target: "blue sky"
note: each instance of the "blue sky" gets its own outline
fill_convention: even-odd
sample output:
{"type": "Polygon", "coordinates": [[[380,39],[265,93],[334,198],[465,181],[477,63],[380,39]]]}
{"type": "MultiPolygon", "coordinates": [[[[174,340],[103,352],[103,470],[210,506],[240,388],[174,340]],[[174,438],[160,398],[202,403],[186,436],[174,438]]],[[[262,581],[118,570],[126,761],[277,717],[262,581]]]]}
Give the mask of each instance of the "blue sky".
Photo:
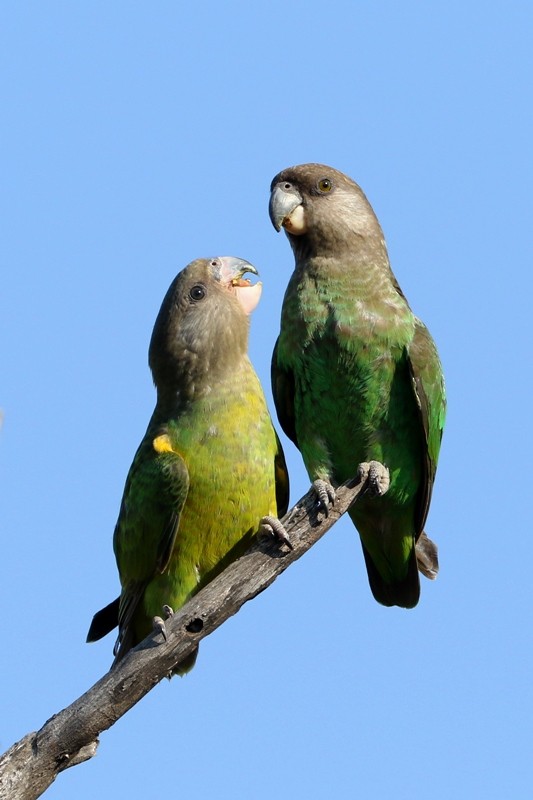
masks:
{"type": "MultiPolygon", "coordinates": [[[[364,188],[384,228],[394,271],[415,312],[425,320],[438,344],[447,376],[449,414],[428,529],[440,546],[441,575],[433,585],[424,580],[421,603],[414,611],[382,608],[371,598],[357,536],[344,519],[303,559],[203,644],[196,669],[184,679],[163,683],[102,737],[98,757],[61,775],[45,796],[57,800],[103,797],[290,798],[523,798],[530,797],[532,720],[531,673],[531,529],[528,472],[531,449],[531,234],[532,9],[529,3],[432,2],[231,2],[222,3],[23,3],[4,8],[0,24],[2,131],[1,365],[0,520],[2,538],[0,752],[80,695],[110,667],[112,637],[90,647],[83,642],[93,613],[115,595],[118,586],[111,541],[127,470],[153,408],[154,393],[147,365],[147,347],[156,313],[173,275],[198,255],[236,254],[255,263],[264,283],[263,299],[252,320],[250,352],[271,403],[268,362],[277,333],[282,296],[294,262],[287,241],[270,226],[267,211],[269,181],[282,167],[311,160],[325,162],[350,174],[364,188]]],[[[309,486],[298,452],[284,439],[295,501],[309,486]]]]}

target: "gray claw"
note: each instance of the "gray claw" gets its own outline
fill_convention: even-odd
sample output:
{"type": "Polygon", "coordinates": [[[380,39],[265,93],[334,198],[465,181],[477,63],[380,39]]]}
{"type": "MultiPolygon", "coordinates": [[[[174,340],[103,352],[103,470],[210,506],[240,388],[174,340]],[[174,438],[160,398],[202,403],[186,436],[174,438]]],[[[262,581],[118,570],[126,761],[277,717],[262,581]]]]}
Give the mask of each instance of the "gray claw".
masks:
{"type": "Polygon", "coordinates": [[[361,462],[358,468],[358,473],[362,481],[367,481],[368,485],[366,491],[369,496],[381,496],[387,492],[390,484],[390,475],[387,467],[377,461],[361,462]]]}
{"type": "Polygon", "coordinates": [[[152,620],[152,625],[153,629],[156,633],[160,633],[165,641],[167,641],[167,635],[165,622],[160,616],[155,616],[152,620]]]}
{"type": "Polygon", "coordinates": [[[289,539],[285,528],[277,517],[269,516],[264,516],[260,522],[259,534],[262,535],[273,536],[281,544],[287,545],[290,550],[294,549],[289,539]]]}
{"type": "Polygon", "coordinates": [[[329,505],[334,505],[336,498],[335,490],[331,483],[321,479],[318,479],[313,482],[312,486],[317,498],[318,503],[327,518],[329,512],[329,505]]]}

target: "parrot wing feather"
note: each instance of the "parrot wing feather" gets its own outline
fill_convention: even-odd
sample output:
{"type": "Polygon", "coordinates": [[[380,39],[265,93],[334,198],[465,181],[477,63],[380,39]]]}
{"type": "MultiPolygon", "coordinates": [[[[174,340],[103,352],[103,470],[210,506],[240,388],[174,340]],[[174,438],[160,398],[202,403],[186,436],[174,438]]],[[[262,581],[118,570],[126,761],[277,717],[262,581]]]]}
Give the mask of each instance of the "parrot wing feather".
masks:
{"type": "Polygon", "coordinates": [[[164,434],[149,442],[154,452],[147,452],[145,441],[140,447],[127,479],[121,509],[114,536],[114,546],[122,582],[122,590],[118,614],[119,633],[114,651],[117,661],[130,647],[133,634],[133,621],[147,585],[154,576],[165,571],[171,557],[179,528],[180,516],[188,493],[189,477],[185,461],[178,452],[172,451],[168,436],[164,434]]]}
{"type": "Polygon", "coordinates": [[[282,367],[279,362],[278,353],[279,337],[274,348],[271,364],[271,378],[274,401],[279,422],[284,432],[291,441],[299,448],[296,433],[294,407],[295,385],[293,372],[282,367]]]}
{"type": "Polygon", "coordinates": [[[435,475],[445,418],[446,406],[444,382],[442,369],[435,345],[425,325],[417,318],[415,333],[409,348],[409,365],[412,383],[421,419],[426,446],[424,468],[425,476],[418,511],[418,531],[422,531],[428,512],[435,475]]]}
{"type": "Polygon", "coordinates": [[[281,443],[276,432],[276,441],[277,449],[274,460],[276,500],[278,518],[283,517],[287,512],[289,504],[289,478],[288,471],[281,443]]]}

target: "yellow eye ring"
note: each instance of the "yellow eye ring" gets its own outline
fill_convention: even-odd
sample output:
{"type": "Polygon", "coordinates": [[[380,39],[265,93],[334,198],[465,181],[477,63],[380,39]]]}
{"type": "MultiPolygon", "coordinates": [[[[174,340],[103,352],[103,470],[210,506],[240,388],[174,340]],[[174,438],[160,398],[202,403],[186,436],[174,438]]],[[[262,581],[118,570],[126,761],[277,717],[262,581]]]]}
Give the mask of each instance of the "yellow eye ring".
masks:
{"type": "Polygon", "coordinates": [[[319,181],[317,185],[320,192],[325,193],[329,192],[331,191],[333,187],[332,183],[329,179],[325,178],[319,181]]]}

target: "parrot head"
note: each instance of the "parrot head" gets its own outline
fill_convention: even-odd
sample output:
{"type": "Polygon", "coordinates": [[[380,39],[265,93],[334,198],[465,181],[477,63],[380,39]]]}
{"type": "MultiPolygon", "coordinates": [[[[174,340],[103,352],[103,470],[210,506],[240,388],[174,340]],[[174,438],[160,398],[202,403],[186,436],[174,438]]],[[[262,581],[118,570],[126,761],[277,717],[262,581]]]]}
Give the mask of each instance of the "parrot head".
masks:
{"type": "Polygon", "coordinates": [[[209,375],[209,380],[230,367],[247,352],[249,323],[249,315],[258,304],[262,287],[261,283],[253,284],[244,276],[248,273],[258,275],[256,268],[247,261],[235,257],[226,256],[194,260],[178,274],[168,289],[154,326],[149,351],[149,363],[158,391],[186,392],[187,386],[202,390],[209,375]]]}
{"type": "Polygon", "coordinates": [[[272,180],[269,212],[271,221],[278,232],[283,227],[296,254],[322,251],[334,248],[337,253],[345,247],[353,248],[354,237],[369,239],[377,233],[383,238],[379,223],[364,193],[352,179],[335,169],[322,164],[312,163],[286,168],[272,180]]]}

